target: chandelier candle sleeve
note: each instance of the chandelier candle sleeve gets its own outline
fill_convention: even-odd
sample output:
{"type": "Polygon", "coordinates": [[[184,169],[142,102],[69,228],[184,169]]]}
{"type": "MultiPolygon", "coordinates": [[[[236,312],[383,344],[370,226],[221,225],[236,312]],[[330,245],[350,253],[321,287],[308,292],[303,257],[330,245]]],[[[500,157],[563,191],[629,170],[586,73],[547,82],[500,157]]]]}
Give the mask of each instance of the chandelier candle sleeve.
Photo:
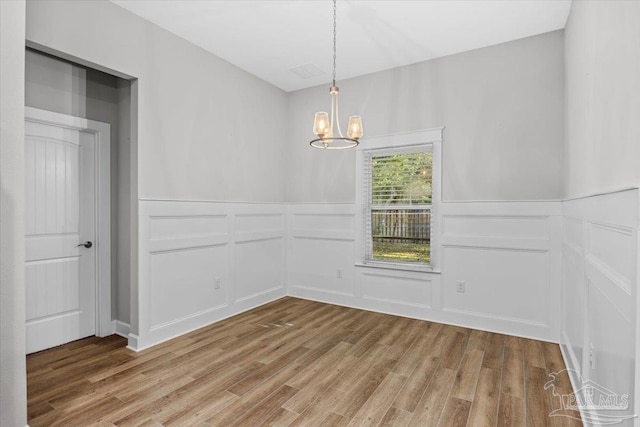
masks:
{"type": "Polygon", "coordinates": [[[318,138],[311,141],[310,145],[315,148],[326,149],[340,149],[353,148],[359,144],[359,140],[363,135],[363,128],[361,116],[350,116],[347,128],[346,137],[340,128],[339,117],[338,99],[339,89],[336,85],[336,20],[337,0],[333,0],[333,75],[332,86],[330,87],[331,105],[331,112],[330,119],[327,112],[319,112],[315,113],[313,131],[318,138]]]}
{"type": "Polygon", "coordinates": [[[348,137],[357,140],[363,136],[363,130],[361,117],[354,115],[355,116],[350,116],[348,126],[348,137]]]}
{"type": "Polygon", "coordinates": [[[328,135],[330,129],[328,115],[326,112],[317,112],[315,115],[314,125],[313,132],[321,138],[328,135]]]}

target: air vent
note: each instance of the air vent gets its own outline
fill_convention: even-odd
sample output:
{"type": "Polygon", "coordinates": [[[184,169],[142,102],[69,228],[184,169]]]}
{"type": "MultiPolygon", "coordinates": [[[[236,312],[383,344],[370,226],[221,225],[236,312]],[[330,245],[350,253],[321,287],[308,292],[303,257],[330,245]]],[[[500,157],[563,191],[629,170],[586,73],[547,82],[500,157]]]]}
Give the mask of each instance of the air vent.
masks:
{"type": "Polygon", "coordinates": [[[299,77],[303,79],[307,79],[326,74],[315,65],[310,63],[295,67],[288,69],[299,77]]]}

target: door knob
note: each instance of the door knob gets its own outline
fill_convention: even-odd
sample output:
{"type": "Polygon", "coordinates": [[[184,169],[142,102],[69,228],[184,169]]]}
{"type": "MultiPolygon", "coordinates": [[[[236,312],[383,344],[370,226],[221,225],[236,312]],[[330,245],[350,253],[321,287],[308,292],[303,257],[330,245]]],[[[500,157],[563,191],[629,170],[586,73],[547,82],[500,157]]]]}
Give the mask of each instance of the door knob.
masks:
{"type": "Polygon", "coordinates": [[[94,244],[90,241],[87,241],[83,243],[77,245],[77,247],[83,246],[88,249],[89,247],[90,249],[93,245],[94,244]]]}

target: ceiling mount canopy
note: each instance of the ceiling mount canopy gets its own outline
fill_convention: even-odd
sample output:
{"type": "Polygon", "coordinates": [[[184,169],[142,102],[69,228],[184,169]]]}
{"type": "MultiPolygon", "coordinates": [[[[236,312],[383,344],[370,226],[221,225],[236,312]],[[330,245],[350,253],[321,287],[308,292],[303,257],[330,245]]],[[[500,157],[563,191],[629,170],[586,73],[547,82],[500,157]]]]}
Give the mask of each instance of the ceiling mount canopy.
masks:
{"type": "Polygon", "coordinates": [[[314,120],[313,131],[318,138],[311,141],[310,145],[315,148],[324,149],[340,149],[353,148],[359,144],[359,140],[363,135],[363,129],[361,117],[356,115],[350,116],[347,128],[347,136],[344,136],[340,127],[339,118],[338,97],[339,89],[336,85],[336,22],[337,0],[333,0],[333,73],[332,86],[330,87],[331,105],[331,114],[330,119],[327,112],[316,112],[314,120]]]}

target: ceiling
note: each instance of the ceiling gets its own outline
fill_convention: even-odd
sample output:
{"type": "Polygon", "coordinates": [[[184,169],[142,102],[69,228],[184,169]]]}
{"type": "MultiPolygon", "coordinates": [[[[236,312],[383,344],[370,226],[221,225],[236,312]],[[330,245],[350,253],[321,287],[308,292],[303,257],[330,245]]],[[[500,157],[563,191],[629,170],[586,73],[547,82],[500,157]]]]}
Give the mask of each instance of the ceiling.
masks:
{"type": "MultiPolygon", "coordinates": [[[[337,0],[337,80],[344,79],[496,44],[564,28],[570,9],[571,0],[337,0]]],[[[112,0],[113,2],[286,91],[291,91],[330,82],[332,65],[332,2],[328,0],[158,0],[112,0]]]]}

